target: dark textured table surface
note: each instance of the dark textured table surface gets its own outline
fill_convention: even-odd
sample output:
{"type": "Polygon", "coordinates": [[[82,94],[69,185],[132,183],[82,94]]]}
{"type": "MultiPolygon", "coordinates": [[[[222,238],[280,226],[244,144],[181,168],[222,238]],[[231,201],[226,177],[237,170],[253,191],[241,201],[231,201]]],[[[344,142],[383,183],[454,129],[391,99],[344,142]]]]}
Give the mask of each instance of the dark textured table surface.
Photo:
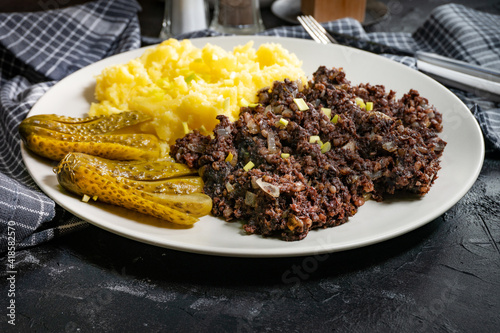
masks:
{"type": "MultiPolygon", "coordinates": [[[[92,226],[82,231],[34,248],[18,251],[16,255],[16,327],[6,325],[6,309],[3,304],[0,331],[10,330],[20,332],[112,332],[349,332],[499,332],[500,323],[500,155],[487,155],[481,173],[473,187],[454,207],[437,219],[410,233],[382,243],[359,249],[325,255],[320,258],[311,257],[260,259],[215,257],[179,252],[135,242],[92,226]]],[[[410,31],[422,22],[431,9],[445,1],[392,1],[385,1],[393,12],[389,18],[370,29],[380,31],[410,31]]],[[[154,35],[161,18],[161,1],[142,1],[144,9],[140,16],[144,34],[154,35]]],[[[460,1],[477,9],[500,13],[498,1],[460,1]]],[[[269,8],[263,8],[263,15],[269,27],[288,23],[273,17],[269,8]]],[[[7,274],[2,269],[0,286],[4,300],[8,287],[7,274]]],[[[3,268],[7,264],[4,256],[0,261],[3,268]]]]}

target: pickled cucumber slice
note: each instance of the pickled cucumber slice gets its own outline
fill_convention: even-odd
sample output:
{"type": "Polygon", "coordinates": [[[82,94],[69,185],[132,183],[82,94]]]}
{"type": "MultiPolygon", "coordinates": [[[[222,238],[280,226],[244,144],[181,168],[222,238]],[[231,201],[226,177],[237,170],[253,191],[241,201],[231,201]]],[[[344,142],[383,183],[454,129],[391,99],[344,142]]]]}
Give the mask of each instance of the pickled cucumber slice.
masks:
{"type": "MultiPolygon", "coordinates": [[[[129,209],[165,220],[172,223],[188,225],[193,224],[198,221],[201,216],[209,214],[212,207],[211,197],[201,193],[182,194],[178,195],[174,194],[156,193],[139,189],[131,185],[132,181],[136,183],[140,181],[147,183],[147,179],[153,180],[154,185],[158,185],[161,180],[170,181],[177,175],[182,175],[181,171],[176,173],[170,171],[183,169],[180,164],[167,160],[151,162],[131,162],[132,166],[127,166],[127,162],[119,162],[79,153],[68,153],[60,162],[55,171],[59,184],[67,190],[80,196],[86,195],[90,197],[97,197],[101,201],[129,209]],[[163,179],[158,175],[164,175],[163,179]]],[[[183,166],[192,172],[195,171],[183,166]]]]}
{"type": "Polygon", "coordinates": [[[73,118],[54,115],[38,115],[26,118],[21,124],[19,130],[22,138],[28,148],[38,155],[54,160],[59,161],[69,152],[80,152],[112,159],[123,160],[131,160],[154,159],[161,157],[165,144],[153,134],[140,133],[138,125],[152,119],[150,116],[133,111],[103,117],[73,118]]]}
{"type": "Polygon", "coordinates": [[[46,114],[31,116],[22,121],[20,127],[20,131],[22,131],[30,126],[40,127],[56,131],[57,132],[76,135],[92,135],[110,133],[126,127],[132,126],[152,119],[152,117],[141,112],[133,111],[127,111],[107,116],[88,117],[82,118],[76,118],[52,114],[46,114]]]}

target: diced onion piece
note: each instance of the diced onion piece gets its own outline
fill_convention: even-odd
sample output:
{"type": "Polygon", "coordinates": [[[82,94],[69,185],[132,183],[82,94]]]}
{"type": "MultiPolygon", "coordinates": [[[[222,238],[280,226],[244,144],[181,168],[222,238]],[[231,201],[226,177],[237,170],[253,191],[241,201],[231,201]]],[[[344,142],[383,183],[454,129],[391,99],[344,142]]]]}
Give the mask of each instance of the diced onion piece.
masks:
{"type": "Polygon", "coordinates": [[[245,204],[249,206],[254,207],[256,206],[256,195],[253,193],[249,191],[247,191],[245,197],[245,204]]]}
{"type": "Polygon", "coordinates": [[[184,134],[188,134],[189,132],[189,130],[187,122],[182,122],[183,130],[184,130],[184,134]]]}
{"type": "Polygon", "coordinates": [[[98,197],[97,195],[96,195],[91,198],[95,201],[97,201],[98,197]]]}
{"type": "Polygon", "coordinates": [[[293,115],[293,111],[291,109],[287,108],[286,108],[282,110],[281,114],[285,117],[289,117],[289,118],[293,115]]]}
{"type": "Polygon", "coordinates": [[[258,189],[259,187],[257,183],[256,184],[257,177],[253,176],[252,176],[250,180],[250,183],[253,189],[258,189]]]}
{"type": "Polygon", "coordinates": [[[298,107],[300,111],[305,111],[309,109],[306,102],[301,98],[296,98],[294,99],[293,99],[295,103],[298,107]]]}
{"type": "Polygon", "coordinates": [[[366,102],[366,111],[372,111],[373,109],[373,102],[366,102]]]}
{"type": "Polygon", "coordinates": [[[83,203],[84,202],[88,202],[90,200],[90,196],[89,196],[85,194],[84,194],[82,198],[83,203]]]}
{"type": "Polygon", "coordinates": [[[327,119],[331,119],[331,109],[329,108],[321,108],[322,112],[329,118],[327,119]]]}
{"type": "Polygon", "coordinates": [[[230,152],[229,152],[225,160],[227,162],[231,162],[233,159],[234,155],[230,152]]]}
{"type": "Polygon", "coordinates": [[[290,154],[288,153],[282,153],[281,156],[283,159],[289,158],[290,156],[290,154]]]}
{"type": "Polygon", "coordinates": [[[191,151],[197,153],[204,153],[205,149],[206,148],[202,145],[201,144],[189,143],[188,145],[187,143],[187,148],[191,151]]]}
{"type": "Polygon", "coordinates": [[[287,227],[291,230],[293,231],[294,230],[297,228],[302,229],[304,225],[302,221],[295,216],[294,214],[290,214],[287,221],[287,227]]]}
{"type": "Polygon", "coordinates": [[[331,122],[334,124],[335,124],[337,123],[339,119],[339,115],[338,114],[334,114],[336,115],[332,118],[331,122]]]}
{"type": "Polygon", "coordinates": [[[230,193],[233,191],[234,191],[234,189],[233,185],[232,185],[228,182],[226,182],[225,186],[227,191],[230,193]]]}
{"type": "Polygon", "coordinates": [[[331,147],[331,146],[330,142],[328,142],[324,143],[321,147],[321,151],[322,153],[326,153],[326,152],[330,151],[331,147]]]}
{"type": "MultiPolygon", "coordinates": [[[[247,125],[248,131],[252,134],[257,134],[259,131],[259,126],[255,120],[255,119],[250,116],[246,117],[248,119],[247,121],[247,125]]],[[[247,113],[246,115],[248,115],[247,113]]]]}
{"type": "Polygon", "coordinates": [[[243,97],[240,101],[240,105],[243,107],[247,107],[251,104],[244,98],[243,97]]]}
{"type": "Polygon", "coordinates": [[[321,142],[320,137],[315,135],[313,137],[312,135],[309,139],[309,143],[314,143],[321,142]]]}
{"type": "Polygon", "coordinates": [[[381,177],[382,175],[382,171],[380,170],[377,171],[372,173],[370,172],[367,173],[367,176],[370,177],[371,180],[375,180],[381,177]]]}
{"type": "Polygon", "coordinates": [[[370,116],[372,116],[372,115],[379,118],[383,118],[388,120],[392,120],[392,118],[386,114],[383,113],[378,111],[374,111],[372,112],[371,112],[370,116]]]}
{"type": "Polygon", "coordinates": [[[278,149],[277,149],[275,136],[274,133],[275,132],[269,131],[268,134],[267,139],[268,147],[268,151],[271,153],[276,153],[278,149]]]}
{"type": "Polygon", "coordinates": [[[389,152],[394,152],[397,148],[396,144],[392,141],[389,141],[384,143],[383,142],[382,147],[383,149],[389,152]]]}
{"type": "Polygon", "coordinates": [[[248,171],[252,169],[255,165],[252,161],[250,161],[242,168],[246,171],[248,171]]]}
{"type": "Polygon", "coordinates": [[[229,136],[230,133],[227,128],[220,128],[216,130],[217,135],[220,136],[224,137],[229,136]]]}
{"type": "Polygon", "coordinates": [[[266,182],[261,178],[260,178],[256,180],[257,185],[266,193],[273,197],[279,197],[280,193],[279,187],[270,183],[266,182]]]}
{"type": "Polygon", "coordinates": [[[303,87],[303,83],[301,79],[300,78],[296,80],[297,87],[299,91],[301,91],[303,87]]]}
{"type": "Polygon", "coordinates": [[[284,127],[286,127],[288,125],[289,121],[283,118],[280,118],[279,123],[281,125],[284,127]]]}
{"type": "Polygon", "coordinates": [[[342,148],[348,150],[355,152],[356,150],[356,145],[354,141],[352,140],[349,141],[349,142],[345,144],[342,148]]]}

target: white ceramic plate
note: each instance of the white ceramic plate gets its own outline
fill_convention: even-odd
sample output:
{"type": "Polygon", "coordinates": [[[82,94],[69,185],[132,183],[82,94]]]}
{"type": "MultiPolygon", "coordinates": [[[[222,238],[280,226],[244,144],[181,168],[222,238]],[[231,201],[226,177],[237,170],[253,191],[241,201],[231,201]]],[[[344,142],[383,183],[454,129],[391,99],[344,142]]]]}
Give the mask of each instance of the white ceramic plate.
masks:
{"type": "MultiPolygon", "coordinates": [[[[249,37],[219,37],[194,39],[193,43],[200,48],[209,42],[229,50],[233,47],[254,40],[256,46],[265,42],[280,43],[303,60],[303,68],[309,76],[321,65],[343,67],[352,83],[369,82],[373,84],[384,84],[386,88],[397,91],[399,97],[413,87],[430,100],[443,115],[444,132],[440,136],[448,142],[442,160],[442,168],[434,185],[426,196],[417,200],[402,199],[379,203],[368,201],[348,223],[334,228],[311,231],[304,241],[286,242],[275,239],[267,239],[257,235],[246,235],[242,230],[240,223],[229,223],[211,216],[204,217],[190,229],[164,224],[155,219],[123,209],[97,202],[85,203],[61,189],[52,170],[54,164],[33,155],[23,147],[23,158],[30,173],[42,190],[64,208],[83,219],[99,227],[135,240],[155,245],[183,251],[226,256],[260,257],[299,256],[346,250],[380,242],[409,232],[439,217],[463,197],[476,180],[482,165],[484,153],[484,143],[478,124],[464,104],[452,93],[434,80],[416,71],[377,55],[337,45],[320,45],[308,40],[253,36],[249,37]]],[[[43,114],[56,114],[79,117],[85,116],[93,99],[94,77],[109,65],[123,63],[142,54],[143,48],[105,59],[76,72],[58,83],[45,94],[31,110],[30,115],[43,114]]]]}

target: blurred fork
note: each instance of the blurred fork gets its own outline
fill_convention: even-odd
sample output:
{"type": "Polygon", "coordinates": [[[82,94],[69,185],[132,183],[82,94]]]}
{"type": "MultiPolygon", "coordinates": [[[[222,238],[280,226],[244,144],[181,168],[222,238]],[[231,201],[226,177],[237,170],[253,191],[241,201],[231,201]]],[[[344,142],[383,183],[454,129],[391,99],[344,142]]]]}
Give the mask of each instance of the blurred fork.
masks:
{"type": "Polygon", "coordinates": [[[328,44],[332,43],[337,45],[338,43],[326,30],[325,28],[310,15],[304,15],[302,16],[298,16],[297,18],[300,23],[306,31],[316,42],[324,44],[328,44]]]}
{"type": "MultiPolygon", "coordinates": [[[[446,85],[475,93],[496,101],[500,101],[500,72],[492,69],[486,68],[468,63],[445,57],[433,53],[418,51],[413,53],[393,47],[369,41],[362,40],[355,37],[338,34],[343,40],[348,39],[356,45],[367,47],[365,48],[376,47],[384,53],[391,53],[415,57],[417,61],[417,68],[422,71],[428,74],[438,81],[446,85]]],[[[324,44],[340,44],[325,28],[310,15],[297,16],[298,21],[306,31],[316,42],[324,44]]]]}

